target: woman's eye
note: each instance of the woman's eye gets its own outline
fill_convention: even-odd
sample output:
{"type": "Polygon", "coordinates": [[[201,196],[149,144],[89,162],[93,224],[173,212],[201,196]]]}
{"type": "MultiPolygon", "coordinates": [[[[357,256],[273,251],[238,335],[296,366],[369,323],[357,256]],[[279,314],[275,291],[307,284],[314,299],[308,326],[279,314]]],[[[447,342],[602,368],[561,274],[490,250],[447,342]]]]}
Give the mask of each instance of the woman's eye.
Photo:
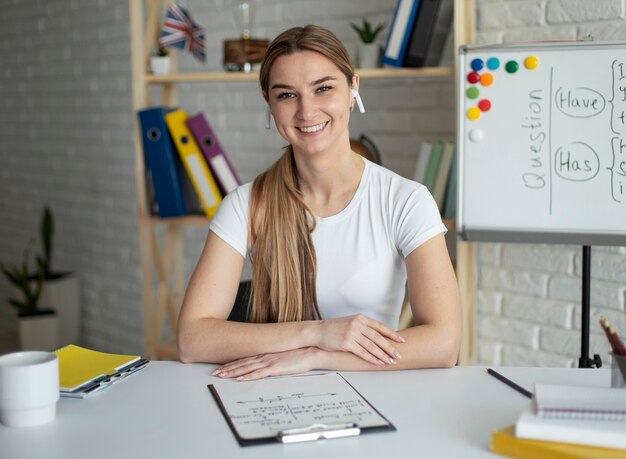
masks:
{"type": "Polygon", "coordinates": [[[323,86],[319,88],[318,87],[317,92],[324,92],[328,91],[332,89],[332,86],[323,86]]]}
{"type": "Polygon", "coordinates": [[[278,95],[278,99],[286,99],[290,98],[295,97],[295,94],[291,92],[283,92],[285,93],[281,93],[278,95]]]}

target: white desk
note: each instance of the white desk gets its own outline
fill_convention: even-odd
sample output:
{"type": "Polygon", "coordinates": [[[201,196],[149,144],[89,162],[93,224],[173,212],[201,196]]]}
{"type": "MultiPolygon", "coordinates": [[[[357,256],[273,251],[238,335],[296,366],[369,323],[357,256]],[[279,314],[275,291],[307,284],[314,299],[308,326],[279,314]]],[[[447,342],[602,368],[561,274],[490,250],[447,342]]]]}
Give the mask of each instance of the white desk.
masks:
{"type": "MultiPolygon", "coordinates": [[[[234,458],[350,458],[377,459],[410,457],[435,458],[474,458],[495,457],[488,450],[492,431],[513,423],[529,400],[487,373],[483,367],[456,367],[451,369],[378,372],[341,373],[350,383],[396,426],[397,431],[365,434],[359,437],[289,445],[278,444],[244,447],[239,446],[206,386],[220,379],[209,376],[215,365],[197,364],[185,365],[174,362],[151,362],[146,368],[104,392],[82,400],[61,398],[55,421],[43,426],[28,428],[10,428],[0,425],[0,459],[135,458],[139,459],[234,458]]],[[[534,381],[610,385],[610,370],[601,369],[494,368],[530,391],[534,381]]]]}

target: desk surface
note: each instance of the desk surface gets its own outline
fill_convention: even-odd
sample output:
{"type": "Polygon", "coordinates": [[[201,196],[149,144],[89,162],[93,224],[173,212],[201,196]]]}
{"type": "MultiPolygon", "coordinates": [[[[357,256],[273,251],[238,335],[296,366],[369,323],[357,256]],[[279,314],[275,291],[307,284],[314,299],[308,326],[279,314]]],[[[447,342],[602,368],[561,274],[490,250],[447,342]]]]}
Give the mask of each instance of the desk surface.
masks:
{"type": "MultiPolygon", "coordinates": [[[[383,459],[387,457],[451,457],[474,458],[495,457],[488,450],[492,431],[513,423],[529,400],[488,374],[483,366],[389,372],[345,372],[344,377],[385,416],[395,425],[398,431],[365,434],[359,437],[289,445],[276,444],[246,447],[239,446],[207,388],[207,384],[222,381],[209,375],[216,365],[200,364],[185,365],[175,362],[151,362],[145,369],[103,392],[83,400],[62,398],[59,403],[56,420],[46,425],[28,428],[10,428],[0,425],[0,457],[13,459],[34,458],[54,459],[130,457],[143,458],[267,458],[294,457],[299,459],[327,457],[383,459]]],[[[610,371],[603,369],[559,369],[503,367],[496,370],[530,390],[534,382],[573,383],[608,386],[610,382],[610,371]]]]}

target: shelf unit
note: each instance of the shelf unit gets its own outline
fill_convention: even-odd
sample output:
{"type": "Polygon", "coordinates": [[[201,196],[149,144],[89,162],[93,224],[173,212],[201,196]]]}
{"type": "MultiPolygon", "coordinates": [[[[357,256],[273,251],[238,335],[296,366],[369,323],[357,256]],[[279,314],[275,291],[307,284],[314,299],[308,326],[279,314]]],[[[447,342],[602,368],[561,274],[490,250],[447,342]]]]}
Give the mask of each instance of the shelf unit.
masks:
{"type": "MultiPolygon", "coordinates": [[[[190,216],[164,219],[151,215],[146,190],[143,150],[139,125],[135,115],[134,140],[135,166],[139,231],[145,354],[149,359],[178,359],[175,340],[177,318],[185,288],[183,276],[183,239],[182,228],[187,225],[207,225],[209,220],[202,216],[190,216]],[[163,242],[159,237],[160,232],[164,233],[163,242]]],[[[131,61],[133,92],[133,108],[135,112],[152,104],[150,86],[159,85],[162,89],[160,104],[174,106],[177,102],[177,84],[184,82],[249,82],[258,81],[258,73],[218,72],[171,73],[167,75],[155,75],[148,73],[148,60],[159,29],[159,0],[129,0],[131,47],[131,61]]],[[[473,245],[458,241],[457,245],[456,266],[463,308],[463,340],[459,364],[472,363],[475,355],[474,332],[474,300],[475,290],[473,245]]],[[[456,73],[453,68],[443,67],[434,68],[378,69],[360,69],[357,73],[364,79],[421,78],[453,78],[456,73]]],[[[474,0],[455,0],[455,45],[473,42],[474,20],[474,0]]],[[[454,227],[454,221],[448,221],[446,225],[454,227]]]]}

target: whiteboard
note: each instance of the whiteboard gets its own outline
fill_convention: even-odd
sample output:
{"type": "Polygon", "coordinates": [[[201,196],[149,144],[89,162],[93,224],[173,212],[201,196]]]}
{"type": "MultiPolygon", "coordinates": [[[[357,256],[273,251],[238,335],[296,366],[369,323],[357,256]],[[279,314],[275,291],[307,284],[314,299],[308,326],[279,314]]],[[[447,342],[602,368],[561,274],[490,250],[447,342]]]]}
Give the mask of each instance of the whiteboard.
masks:
{"type": "Polygon", "coordinates": [[[591,245],[626,245],[626,43],[604,42],[562,42],[523,45],[474,46],[460,48],[458,98],[458,175],[459,180],[457,226],[460,237],[464,240],[565,243],[591,245]]]}

